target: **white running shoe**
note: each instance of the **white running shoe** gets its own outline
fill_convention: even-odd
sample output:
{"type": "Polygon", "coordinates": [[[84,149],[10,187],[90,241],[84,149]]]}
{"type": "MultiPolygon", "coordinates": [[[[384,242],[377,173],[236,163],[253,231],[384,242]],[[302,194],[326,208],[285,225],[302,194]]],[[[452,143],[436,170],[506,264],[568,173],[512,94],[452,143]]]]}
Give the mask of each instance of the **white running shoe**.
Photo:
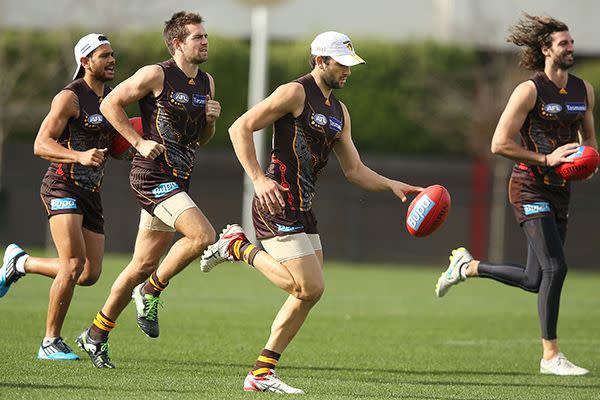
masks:
{"type": "Polygon", "coordinates": [[[0,297],[3,297],[8,291],[11,285],[25,275],[17,270],[16,267],[17,260],[21,257],[27,255],[27,254],[22,248],[15,244],[10,244],[5,250],[3,259],[3,263],[0,269],[0,297]]]}
{"type": "Polygon", "coordinates": [[[457,249],[453,250],[449,258],[450,263],[446,271],[441,274],[436,285],[435,292],[437,297],[442,297],[447,293],[451,286],[455,285],[464,280],[460,272],[462,266],[473,260],[472,255],[464,248],[462,247],[457,249]]]}
{"type": "Polygon", "coordinates": [[[546,360],[542,359],[540,363],[540,373],[543,374],[555,375],[564,376],[579,376],[588,374],[589,370],[577,366],[572,363],[565,357],[563,353],[559,353],[558,355],[550,360],[546,360]]]}
{"type": "Polygon", "coordinates": [[[241,226],[237,224],[232,224],[226,226],[215,243],[211,245],[205,250],[200,258],[200,266],[202,272],[209,272],[217,265],[226,261],[234,261],[230,248],[232,243],[238,240],[248,240],[241,226]]]}
{"type": "Polygon", "coordinates": [[[244,391],[254,391],[269,392],[291,394],[306,394],[303,390],[291,387],[282,381],[277,375],[273,369],[270,369],[266,375],[260,376],[254,376],[251,371],[246,377],[244,381],[244,391]]]}

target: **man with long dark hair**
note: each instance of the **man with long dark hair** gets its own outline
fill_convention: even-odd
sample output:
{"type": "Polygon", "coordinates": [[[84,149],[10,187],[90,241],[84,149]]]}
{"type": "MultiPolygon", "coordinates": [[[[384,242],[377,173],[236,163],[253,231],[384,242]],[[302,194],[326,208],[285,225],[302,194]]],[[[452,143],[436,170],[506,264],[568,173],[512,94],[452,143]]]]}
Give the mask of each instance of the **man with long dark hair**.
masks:
{"type": "Polygon", "coordinates": [[[453,249],[448,269],[440,276],[436,286],[437,297],[443,297],[452,286],[472,277],[485,277],[538,294],[538,312],[541,329],[543,352],[540,367],[541,374],[568,375],[583,375],[590,372],[569,362],[559,349],[557,338],[557,326],[561,293],[567,270],[563,247],[567,230],[570,185],[555,172],[554,167],[569,161],[568,156],[576,152],[580,144],[597,148],[593,121],[594,93],[592,85],[567,72],[574,64],[574,42],[565,23],[546,16],[526,15],[511,28],[508,41],[522,48],[520,65],[535,72],[530,79],[520,84],[514,91],[500,119],[492,140],[491,151],[515,161],[509,186],[510,200],[517,220],[523,229],[528,241],[527,265],[497,264],[475,260],[465,248],[453,249]],[[516,141],[519,134],[521,142],[516,141]]]}

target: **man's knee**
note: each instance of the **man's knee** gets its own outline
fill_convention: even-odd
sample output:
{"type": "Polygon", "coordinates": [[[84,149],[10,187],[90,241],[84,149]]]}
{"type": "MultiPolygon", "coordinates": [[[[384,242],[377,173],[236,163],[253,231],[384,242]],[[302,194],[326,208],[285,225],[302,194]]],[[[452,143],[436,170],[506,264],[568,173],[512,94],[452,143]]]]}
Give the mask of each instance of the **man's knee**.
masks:
{"type": "Polygon", "coordinates": [[[78,286],[91,286],[95,284],[99,279],[100,275],[100,270],[96,271],[98,272],[85,271],[81,274],[77,282],[78,286]]]}
{"type": "Polygon", "coordinates": [[[195,253],[199,255],[205,250],[208,246],[216,241],[216,233],[213,227],[209,226],[208,228],[204,228],[203,230],[198,232],[191,237],[187,237],[190,241],[191,250],[195,253]]]}
{"type": "Polygon", "coordinates": [[[295,288],[294,296],[300,300],[307,302],[317,303],[322,296],[324,292],[324,284],[320,283],[315,283],[315,284],[299,286],[295,288]]]}
{"type": "Polygon", "coordinates": [[[68,278],[68,279],[74,281],[72,282],[77,282],[84,270],[85,262],[85,257],[71,257],[65,260],[61,260],[61,268],[63,272],[68,278]]]}

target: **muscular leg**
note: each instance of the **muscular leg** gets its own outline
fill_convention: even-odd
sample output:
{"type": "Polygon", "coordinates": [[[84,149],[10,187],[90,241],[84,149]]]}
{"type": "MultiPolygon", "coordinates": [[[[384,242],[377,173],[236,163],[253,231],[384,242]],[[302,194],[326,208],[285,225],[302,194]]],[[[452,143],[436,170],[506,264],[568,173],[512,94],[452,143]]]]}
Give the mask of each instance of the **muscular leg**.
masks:
{"type": "MultiPolygon", "coordinates": [[[[99,234],[82,227],[82,229],[86,250],[86,259],[83,271],[77,281],[77,285],[84,286],[90,286],[96,283],[101,273],[105,239],[103,234],[99,234]]],[[[42,258],[29,256],[25,262],[24,267],[26,273],[30,273],[42,275],[51,278],[55,278],[60,268],[60,258],[42,258]]]]}
{"type": "Polygon", "coordinates": [[[536,293],[538,292],[540,283],[542,278],[542,270],[535,252],[529,243],[527,255],[527,263],[525,267],[517,264],[498,264],[486,262],[476,262],[476,267],[473,272],[467,271],[467,276],[478,276],[493,279],[508,285],[518,287],[524,290],[536,293]]]}
{"type": "Polygon", "coordinates": [[[186,210],[178,217],[175,223],[175,228],[185,236],[174,243],[156,271],[156,274],[161,281],[166,283],[199,256],[209,245],[215,241],[215,230],[199,208],[194,207],[186,210]]]}
{"type": "Polygon", "coordinates": [[[82,228],[83,216],[78,214],[62,214],[51,217],[49,221],[51,233],[58,253],[60,266],[50,290],[46,329],[46,337],[60,337],[60,332],[73,295],[75,285],[83,270],[86,258],[86,245],[82,228]]]}
{"type": "Polygon", "coordinates": [[[324,291],[324,281],[322,271],[323,256],[321,251],[317,251],[315,255],[307,256],[292,260],[283,263],[294,278],[297,285],[295,293],[289,296],[276,316],[271,328],[271,334],[264,348],[271,350],[280,354],[284,351],[300,329],[313,306],[317,303],[324,291]]]}
{"type": "Polygon", "coordinates": [[[527,290],[538,292],[538,312],[541,329],[544,354],[544,359],[551,359],[559,353],[556,332],[562,286],[567,274],[567,266],[563,250],[563,246],[565,238],[565,232],[560,232],[553,218],[546,217],[527,221],[522,225],[529,242],[528,261],[527,267],[521,273],[516,266],[504,266],[473,262],[469,267],[468,274],[492,278],[504,283],[521,287],[527,290]],[[537,266],[538,274],[528,271],[533,265],[537,266]],[[537,285],[526,288],[527,284],[531,285],[532,281],[536,281],[537,285]]]}
{"type": "Polygon", "coordinates": [[[131,300],[131,294],[134,288],[150,276],[157,269],[161,257],[171,241],[173,237],[173,232],[154,231],[142,228],[140,228],[136,240],[133,257],[130,262],[113,283],[110,294],[102,309],[102,313],[113,321],[115,321],[131,300]]]}

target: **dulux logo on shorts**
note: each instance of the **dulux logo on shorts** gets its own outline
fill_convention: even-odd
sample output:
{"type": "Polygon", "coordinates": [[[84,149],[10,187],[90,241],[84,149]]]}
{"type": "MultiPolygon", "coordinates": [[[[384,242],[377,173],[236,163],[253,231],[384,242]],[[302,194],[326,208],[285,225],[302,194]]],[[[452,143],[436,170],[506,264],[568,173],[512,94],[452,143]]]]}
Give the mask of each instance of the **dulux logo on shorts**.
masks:
{"type": "Polygon", "coordinates": [[[63,210],[72,209],[76,209],[77,207],[76,203],[76,199],[72,198],[56,198],[51,200],[50,204],[50,208],[52,211],[63,210]]]}
{"type": "Polygon", "coordinates": [[[174,92],[171,97],[174,101],[181,104],[184,104],[189,102],[189,95],[185,94],[187,93],[179,92],[174,92]]]}
{"type": "Polygon", "coordinates": [[[179,188],[178,184],[175,182],[169,182],[165,183],[162,183],[152,190],[152,193],[156,199],[164,196],[174,190],[179,188]]]}
{"type": "Polygon", "coordinates": [[[562,107],[560,104],[554,103],[549,103],[544,106],[544,111],[550,114],[557,114],[562,111],[562,107]]]}
{"type": "Polygon", "coordinates": [[[587,111],[587,107],[586,103],[582,102],[570,102],[565,104],[567,112],[568,113],[583,113],[587,111]]]}
{"type": "Polygon", "coordinates": [[[295,226],[287,226],[280,224],[276,224],[279,233],[280,232],[289,232],[304,228],[304,226],[303,225],[295,226]]]}
{"type": "Polygon", "coordinates": [[[329,116],[329,124],[333,131],[334,130],[336,132],[340,132],[342,129],[342,122],[334,117],[333,116],[329,116]]]}
{"type": "Polygon", "coordinates": [[[526,216],[530,215],[547,212],[551,212],[551,210],[550,206],[548,202],[535,202],[533,203],[527,204],[523,204],[523,211],[526,216]]]}
{"type": "Polygon", "coordinates": [[[427,195],[423,195],[419,200],[412,210],[407,219],[408,225],[415,230],[418,230],[420,226],[429,212],[435,205],[436,203],[430,199],[427,195]]]}
{"type": "Polygon", "coordinates": [[[314,116],[314,120],[317,124],[321,126],[325,126],[327,123],[328,122],[327,117],[326,117],[322,114],[315,114],[314,116]]]}
{"type": "Polygon", "coordinates": [[[88,115],[87,122],[90,124],[94,125],[98,125],[102,123],[103,121],[103,116],[100,114],[93,114],[89,116],[88,115]]]}

